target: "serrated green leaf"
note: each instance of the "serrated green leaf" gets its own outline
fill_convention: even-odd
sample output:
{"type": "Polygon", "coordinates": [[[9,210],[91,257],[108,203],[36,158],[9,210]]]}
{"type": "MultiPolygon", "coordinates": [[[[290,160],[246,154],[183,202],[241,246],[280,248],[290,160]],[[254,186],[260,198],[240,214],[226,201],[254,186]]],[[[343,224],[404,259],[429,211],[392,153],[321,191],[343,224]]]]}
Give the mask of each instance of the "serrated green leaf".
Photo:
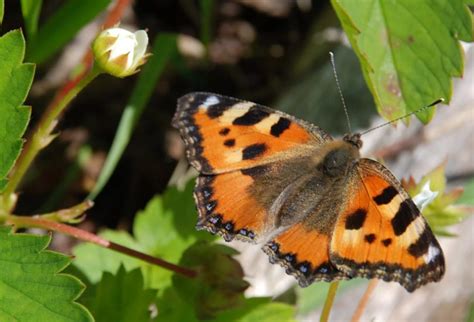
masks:
{"type": "MultiPolygon", "coordinates": [[[[107,239],[126,246],[173,263],[177,263],[185,249],[198,240],[212,240],[216,237],[204,232],[195,231],[196,216],[197,216],[192,196],[193,182],[189,182],[184,191],[180,191],[174,187],[167,189],[163,196],[158,196],[150,200],[145,210],[138,213],[135,220],[133,229],[134,237],[125,232],[106,231],[100,235],[107,239]]],[[[73,251],[76,257],[74,264],[94,283],[99,280],[103,271],[115,273],[121,264],[125,265],[127,270],[140,267],[145,279],[145,287],[150,288],[162,289],[171,284],[172,272],[164,269],[91,244],[82,244],[75,247],[73,251]]]]}
{"type": "Polygon", "coordinates": [[[71,40],[78,31],[101,12],[110,4],[111,0],[68,0],[42,25],[40,26],[39,30],[33,38],[29,39],[27,55],[28,60],[40,64],[46,60],[62,48],[70,40],[71,40]]]}
{"type": "Polygon", "coordinates": [[[9,227],[0,227],[0,260],[2,264],[0,271],[0,321],[93,321],[92,317],[86,309],[75,301],[83,291],[84,286],[78,279],[72,276],[59,273],[71,262],[70,258],[62,254],[45,250],[51,240],[50,236],[41,236],[25,234],[12,234],[9,227]]]}
{"type": "Polygon", "coordinates": [[[42,4],[42,0],[21,0],[21,5],[22,13],[25,24],[26,33],[29,38],[33,37],[37,31],[39,15],[41,10],[42,4]]]}
{"type": "Polygon", "coordinates": [[[0,193],[7,183],[6,176],[14,164],[20,152],[24,142],[21,138],[24,133],[30,118],[30,108],[21,106],[26,98],[32,83],[34,72],[34,65],[22,63],[24,56],[25,44],[23,36],[20,30],[14,30],[0,37],[0,193]]]}
{"type": "Polygon", "coordinates": [[[107,322],[111,321],[118,322],[130,322],[128,321],[140,322],[151,321],[149,307],[153,302],[156,294],[156,290],[144,289],[144,283],[141,271],[138,268],[128,272],[121,265],[116,274],[104,273],[99,283],[88,288],[81,298],[81,302],[90,310],[94,317],[96,322],[107,322]]]}
{"type": "MultiPolygon", "coordinates": [[[[391,120],[423,107],[442,97],[449,102],[452,94],[452,86],[451,77],[461,77],[463,70],[463,54],[458,40],[472,41],[472,26],[471,15],[467,7],[461,0],[443,1],[417,0],[384,1],[372,0],[363,1],[341,0],[332,0],[333,5],[355,51],[358,55],[366,82],[373,95],[380,114],[387,119],[391,120]]],[[[416,114],[420,120],[427,123],[433,114],[434,108],[416,114]]]]}

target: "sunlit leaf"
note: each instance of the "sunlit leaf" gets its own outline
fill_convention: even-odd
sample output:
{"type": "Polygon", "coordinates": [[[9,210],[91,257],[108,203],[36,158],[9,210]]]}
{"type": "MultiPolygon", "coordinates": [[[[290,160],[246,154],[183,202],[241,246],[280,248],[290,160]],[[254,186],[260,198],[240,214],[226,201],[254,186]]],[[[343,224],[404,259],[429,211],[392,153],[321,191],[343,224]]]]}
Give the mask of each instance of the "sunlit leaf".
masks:
{"type": "MultiPolygon", "coordinates": [[[[109,230],[100,234],[105,238],[131,248],[163,259],[173,263],[177,263],[186,249],[197,240],[211,240],[215,238],[208,233],[195,231],[197,216],[192,195],[194,183],[190,181],[183,192],[174,187],[170,187],[162,196],[157,196],[150,201],[144,210],[139,212],[136,217],[133,228],[133,236],[125,232],[118,232],[109,230]]],[[[115,273],[122,263],[127,270],[140,267],[144,276],[146,288],[162,289],[171,283],[171,277],[173,273],[160,267],[143,262],[125,255],[101,248],[92,244],[80,244],[73,249],[76,257],[74,264],[94,283],[100,279],[102,272],[115,273]]]]}
{"type": "MultiPolygon", "coordinates": [[[[452,94],[452,77],[461,77],[463,72],[463,55],[459,40],[472,41],[472,27],[471,14],[462,0],[448,1],[410,0],[388,1],[369,0],[363,1],[341,0],[332,0],[333,5],[354,49],[358,56],[367,83],[373,95],[380,114],[385,118],[390,120],[416,110],[442,97],[449,102],[452,94]]],[[[417,114],[420,120],[427,123],[433,114],[434,109],[429,109],[417,114]]]]}
{"type": "Polygon", "coordinates": [[[412,177],[407,180],[402,180],[402,184],[412,198],[419,194],[423,187],[429,182],[430,190],[438,193],[435,199],[423,209],[423,214],[429,223],[435,234],[446,236],[454,236],[445,229],[452,225],[459,223],[469,215],[469,211],[462,206],[455,204],[462,195],[463,189],[459,187],[446,191],[446,179],[445,170],[446,162],[445,161],[424,176],[422,178],[418,183],[412,177]]]}
{"type": "Polygon", "coordinates": [[[71,259],[63,254],[45,250],[51,240],[50,236],[42,236],[23,234],[12,234],[9,227],[0,227],[0,260],[1,264],[0,275],[0,321],[93,321],[92,316],[83,306],[75,302],[83,290],[84,286],[78,279],[72,276],[59,273],[70,263],[71,259]]]}

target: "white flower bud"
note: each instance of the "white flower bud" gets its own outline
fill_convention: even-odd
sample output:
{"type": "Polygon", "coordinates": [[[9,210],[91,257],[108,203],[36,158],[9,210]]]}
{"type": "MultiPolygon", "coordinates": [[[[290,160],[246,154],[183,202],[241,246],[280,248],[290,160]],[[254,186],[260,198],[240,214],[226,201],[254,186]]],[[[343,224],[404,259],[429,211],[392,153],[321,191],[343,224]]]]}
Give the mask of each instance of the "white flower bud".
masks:
{"type": "Polygon", "coordinates": [[[139,67],[145,63],[148,56],[146,53],[148,42],[148,37],[146,31],[140,30],[133,33],[121,28],[111,28],[103,31],[98,35],[94,42],[92,47],[96,64],[104,71],[114,76],[122,78],[128,76],[137,72],[139,67]]]}

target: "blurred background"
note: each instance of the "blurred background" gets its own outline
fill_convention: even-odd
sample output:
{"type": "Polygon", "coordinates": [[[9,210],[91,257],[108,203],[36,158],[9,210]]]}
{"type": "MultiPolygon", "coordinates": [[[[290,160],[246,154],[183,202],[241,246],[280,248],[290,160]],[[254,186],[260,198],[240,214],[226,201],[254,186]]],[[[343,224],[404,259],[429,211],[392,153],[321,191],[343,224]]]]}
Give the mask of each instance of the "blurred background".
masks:
{"type": "MultiPolygon", "coordinates": [[[[329,50],[334,52],[341,86],[348,108],[353,129],[361,129],[380,124],[372,97],[365,84],[357,58],[351,49],[329,1],[293,0],[228,0],[214,1],[208,17],[201,14],[204,1],[184,0],[136,0],[126,10],[120,26],[129,29],[147,29],[151,40],[161,33],[177,34],[177,48],[167,61],[133,133],[131,140],[110,179],[98,196],[86,219],[80,226],[95,232],[104,227],[130,230],[134,216],[154,195],[162,193],[170,182],[186,174],[183,145],[176,130],[170,124],[178,97],[192,91],[209,91],[248,100],[279,109],[316,124],[335,136],[341,135],[348,129],[329,60],[329,50]]],[[[40,154],[21,189],[21,196],[16,212],[20,214],[41,213],[78,204],[89,194],[95,185],[117,130],[118,125],[137,80],[136,76],[120,79],[102,75],[74,100],[59,124],[60,136],[40,154]]],[[[449,186],[472,184],[474,169],[474,49],[465,45],[466,71],[464,78],[454,82],[455,94],[449,109],[440,108],[432,124],[424,128],[415,121],[412,127],[387,127],[370,133],[364,140],[366,155],[383,156],[399,178],[413,175],[418,179],[445,159],[449,186]]],[[[425,287],[414,297],[395,285],[382,283],[368,308],[367,316],[382,316],[381,320],[413,318],[418,321],[449,320],[464,321],[473,312],[474,276],[472,269],[474,262],[474,221],[470,218],[452,231],[459,233],[460,238],[440,240],[448,258],[448,274],[442,283],[425,287]]],[[[90,43],[100,29],[105,12],[82,28],[66,47],[38,64],[34,84],[26,103],[32,107],[31,129],[56,92],[66,81],[89,49],[90,43]]],[[[240,259],[252,285],[247,294],[291,297],[297,295],[308,300],[302,302],[301,320],[312,319],[320,313],[312,309],[323,292],[319,289],[295,289],[293,279],[287,276],[281,268],[269,265],[267,257],[257,248],[233,243],[242,253],[240,259]]],[[[339,297],[334,308],[335,319],[347,320],[367,284],[357,280],[345,297],[339,297]]],[[[19,0],[6,0],[3,31],[23,27],[19,0]]],[[[44,2],[38,22],[46,21],[64,1],[48,0],[44,2]]],[[[54,247],[68,253],[75,240],[60,238],[55,240],[54,247]]]]}

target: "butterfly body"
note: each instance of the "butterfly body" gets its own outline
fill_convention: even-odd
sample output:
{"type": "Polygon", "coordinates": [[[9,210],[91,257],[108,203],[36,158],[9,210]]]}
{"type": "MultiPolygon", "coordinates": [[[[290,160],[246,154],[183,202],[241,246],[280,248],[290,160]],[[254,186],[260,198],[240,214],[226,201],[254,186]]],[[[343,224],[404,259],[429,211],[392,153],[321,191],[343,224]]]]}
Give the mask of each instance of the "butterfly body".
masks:
{"type": "Polygon", "coordinates": [[[234,239],[264,244],[263,249],[270,257],[270,261],[281,265],[304,286],[319,280],[327,281],[357,277],[376,277],[389,281],[397,281],[410,291],[430,281],[438,281],[444,273],[444,259],[439,245],[421,214],[395,177],[381,163],[360,157],[359,149],[363,145],[358,134],[347,135],[342,139],[335,140],[318,127],[281,112],[253,103],[210,93],[191,93],[180,98],[173,125],[178,128],[185,142],[188,160],[200,172],[194,193],[199,215],[197,227],[221,235],[227,241],[234,239]]]}

